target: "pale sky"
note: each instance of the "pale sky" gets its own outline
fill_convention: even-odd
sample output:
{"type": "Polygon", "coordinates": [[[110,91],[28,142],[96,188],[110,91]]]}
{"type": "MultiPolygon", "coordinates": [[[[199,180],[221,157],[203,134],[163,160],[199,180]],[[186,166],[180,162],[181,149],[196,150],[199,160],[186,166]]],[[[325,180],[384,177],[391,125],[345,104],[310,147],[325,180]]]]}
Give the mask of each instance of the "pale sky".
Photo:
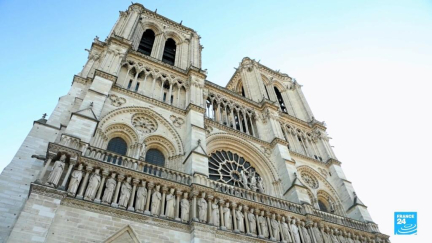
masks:
{"type": "MultiPolygon", "coordinates": [[[[148,9],[158,9],[158,13],[195,30],[200,34],[203,51],[203,68],[208,70],[208,80],[223,86],[227,83],[241,59],[246,56],[260,61],[264,65],[288,74],[300,83],[316,118],[326,122],[332,145],[348,179],[353,185],[358,195],[367,206],[374,221],[379,224],[381,232],[390,235],[392,243],[409,242],[428,242],[426,237],[431,226],[430,191],[431,136],[432,68],[432,0],[389,1],[296,1],[139,1],[148,9]],[[393,215],[395,211],[418,211],[418,236],[393,236],[393,215]]],[[[0,1],[0,48],[2,54],[0,75],[1,89],[0,150],[1,154],[0,171],[9,163],[35,121],[45,112],[50,115],[60,97],[68,92],[74,74],[78,73],[87,60],[85,48],[89,48],[95,35],[104,40],[117,19],[119,10],[125,10],[131,1],[0,1]]]]}

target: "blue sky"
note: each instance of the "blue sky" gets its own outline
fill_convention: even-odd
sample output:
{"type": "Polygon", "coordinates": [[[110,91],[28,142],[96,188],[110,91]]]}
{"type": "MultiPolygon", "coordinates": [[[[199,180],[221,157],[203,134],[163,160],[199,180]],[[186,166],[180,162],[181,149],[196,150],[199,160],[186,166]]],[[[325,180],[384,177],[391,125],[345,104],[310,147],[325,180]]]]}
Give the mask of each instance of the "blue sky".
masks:
{"type": "MultiPolygon", "coordinates": [[[[224,86],[243,57],[247,56],[260,60],[262,64],[290,75],[299,81],[317,119],[326,121],[332,144],[348,178],[369,209],[374,220],[379,223],[382,231],[391,235],[393,231],[393,211],[419,211],[419,220],[429,214],[421,185],[429,184],[426,166],[431,161],[430,148],[431,89],[432,73],[432,1],[421,0],[401,1],[342,1],[140,1],[145,7],[176,21],[196,30],[202,36],[203,54],[203,68],[208,68],[208,80],[224,86]]],[[[104,40],[117,19],[119,10],[125,10],[131,1],[17,1],[0,1],[1,90],[0,149],[1,155],[0,170],[9,163],[32,126],[33,120],[39,119],[43,113],[51,114],[59,97],[68,92],[74,74],[78,73],[87,60],[85,48],[89,48],[95,35],[104,40]]],[[[392,238],[392,242],[422,242],[421,229],[418,238],[392,238]]]]}

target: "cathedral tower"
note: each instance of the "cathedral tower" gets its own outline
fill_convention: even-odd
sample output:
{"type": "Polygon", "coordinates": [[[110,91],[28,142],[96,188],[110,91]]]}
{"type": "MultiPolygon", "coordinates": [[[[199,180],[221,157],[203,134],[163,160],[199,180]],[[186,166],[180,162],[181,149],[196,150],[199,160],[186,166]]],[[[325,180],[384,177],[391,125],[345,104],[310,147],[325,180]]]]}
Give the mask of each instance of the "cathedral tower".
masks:
{"type": "Polygon", "coordinates": [[[335,239],[351,242],[388,242],[388,236],[381,233],[345,175],[329,143],[325,124],[314,117],[298,82],[286,74],[271,69],[247,57],[242,60],[225,88],[206,80],[206,71],[202,70],[200,37],[195,31],[134,3],[120,15],[107,38],[103,41],[96,37],[92,43],[87,62],[81,72],[74,76],[69,93],[61,97],[51,116],[35,121],[29,134],[13,159],[0,176],[0,217],[4,219],[0,227],[0,238],[5,242],[68,242],[72,241],[95,242],[217,242],[263,242],[270,241],[304,243],[336,242],[335,239]]]}

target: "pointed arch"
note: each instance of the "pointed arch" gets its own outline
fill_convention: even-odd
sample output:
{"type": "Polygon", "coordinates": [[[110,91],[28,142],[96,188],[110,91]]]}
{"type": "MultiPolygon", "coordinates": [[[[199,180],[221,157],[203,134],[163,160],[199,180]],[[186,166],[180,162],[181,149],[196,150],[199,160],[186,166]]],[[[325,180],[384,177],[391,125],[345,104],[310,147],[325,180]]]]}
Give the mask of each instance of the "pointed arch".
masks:
{"type": "Polygon", "coordinates": [[[275,195],[279,192],[279,188],[274,188],[273,182],[278,180],[278,175],[276,167],[273,164],[261,151],[261,150],[254,145],[244,140],[229,134],[223,133],[215,133],[207,136],[207,147],[206,149],[209,157],[215,151],[223,149],[230,152],[235,153],[245,158],[249,162],[250,162],[260,175],[262,177],[266,187],[266,193],[270,195],[275,195]]]}

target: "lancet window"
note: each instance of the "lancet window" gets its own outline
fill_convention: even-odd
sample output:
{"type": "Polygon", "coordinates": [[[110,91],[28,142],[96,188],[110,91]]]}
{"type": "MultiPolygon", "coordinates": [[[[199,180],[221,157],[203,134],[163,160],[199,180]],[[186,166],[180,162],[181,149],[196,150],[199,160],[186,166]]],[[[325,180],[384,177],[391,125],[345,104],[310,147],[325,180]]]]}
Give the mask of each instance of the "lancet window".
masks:
{"type": "Polygon", "coordinates": [[[229,101],[224,98],[216,99],[218,98],[214,95],[212,93],[206,101],[206,114],[207,118],[211,119],[219,123],[234,129],[252,136],[258,137],[258,133],[256,128],[255,115],[253,111],[235,104],[229,101]]]}
{"type": "Polygon", "coordinates": [[[176,42],[171,38],[169,38],[165,43],[164,51],[163,53],[162,62],[172,65],[174,65],[176,52],[176,42]]]}
{"type": "Polygon", "coordinates": [[[143,33],[138,49],[138,52],[142,53],[149,56],[151,55],[151,53],[155,38],[155,34],[152,30],[148,29],[143,33]]]}

